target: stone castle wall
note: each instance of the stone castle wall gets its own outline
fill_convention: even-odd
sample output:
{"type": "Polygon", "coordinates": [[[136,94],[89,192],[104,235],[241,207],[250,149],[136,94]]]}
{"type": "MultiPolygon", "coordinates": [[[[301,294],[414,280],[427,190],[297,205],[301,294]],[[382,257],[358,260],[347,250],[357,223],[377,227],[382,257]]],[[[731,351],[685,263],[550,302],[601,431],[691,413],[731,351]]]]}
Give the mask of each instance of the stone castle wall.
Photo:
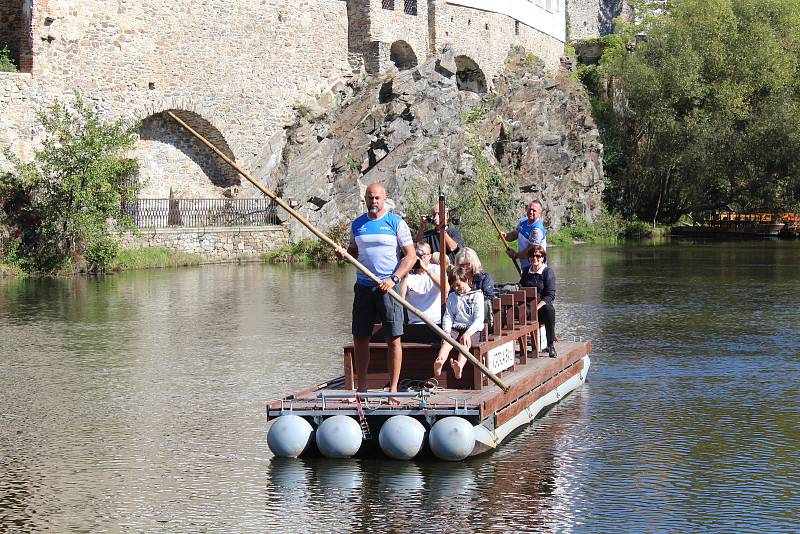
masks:
{"type": "MultiPolygon", "coordinates": [[[[172,0],[53,0],[34,2],[33,20],[39,23],[31,85],[24,104],[2,109],[4,130],[16,131],[23,144],[32,144],[29,110],[44,108],[56,100],[69,101],[76,90],[110,118],[145,119],[168,108],[191,111],[209,123],[225,141],[235,159],[246,167],[262,152],[270,133],[279,130],[293,115],[293,105],[312,102],[317,94],[352,70],[348,58],[346,2],[332,0],[306,0],[299,9],[296,0],[245,1],[209,0],[201,2],[176,2],[172,0]]],[[[165,175],[186,176],[189,183],[204,179],[196,160],[202,160],[207,149],[187,144],[182,151],[182,163],[162,168],[163,173],[141,178],[152,183],[165,175]]],[[[0,90],[20,83],[2,78],[0,90]]],[[[144,154],[148,143],[142,143],[139,154],[144,154]]],[[[159,144],[170,144],[165,137],[159,144]]]]}
{"type": "Polygon", "coordinates": [[[569,0],[569,6],[571,29],[570,37],[572,41],[592,38],[601,35],[606,35],[613,32],[613,19],[620,16],[630,15],[631,11],[630,3],[625,0],[569,0]]]}
{"type": "Polygon", "coordinates": [[[122,237],[121,244],[123,248],[130,249],[149,247],[162,247],[183,252],[198,254],[207,262],[222,262],[248,258],[255,258],[264,253],[289,243],[289,231],[281,226],[270,226],[268,227],[250,227],[234,228],[220,227],[198,228],[161,228],[141,230],[137,236],[126,232],[122,237]]]}
{"type": "Polygon", "coordinates": [[[451,45],[456,56],[466,56],[472,59],[483,72],[489,85],[494,77],[502,71],[508,52],[513,44],[519,44],[542,59],[549,68],[556,70],[564,50],[564,43],[507,16],[471,8],[442,3],[436,5],[436,40],[438,49],[447,44],[451,45]]]}
{"type": "MultiPolygon", "coordinates": [[[[121,117],[143,121],[136,153],[142,163],[140,178],[145,184],[144,197],[166,197],[171,189],[176,197],[236,195],[241,183],[224,164],[159,112],[170,109],[182,110],[192,123],[246,169],[256,171],[280,149],[280,135],[299,107],[315,105],[317,95],[359,69],[383,71],[394,59],[414,56],[419,63],[447,44],[481,70],[488,84],[501,70],[511,44],[520,44],[543,59],[550,68],[556,69],[564,43],[507,16],[451,4],[444,0],[417,0],[415,15],[404,12],[405,0],[394,0],[394,10],[383,9],[381,0],[206,0],[202,2],[171,0],[0,0],[0,20],[22,20],[15,42],[27,44],[20,61],[24,73],[0,73],[0,144],[27,159],[40,133],[33,127],[35,111],[51,105],[55,100],[70,101],[75,90],[92,103],[109,119],[121,117]]],[[[9,166],[0,153],[0,171],[9,166]]],[[[578,5],[589,0],[570,0],[578,5]]]]}
{"type": "MultiPolygon", "coordinates": [[[[31,156],[30,151],[31,146],[29,142],[33,135],[32,130],[32,125],[34,121],[34,113],[31,105],[32,95],[34,91],[34,81],[30,74],[13,72],[0,72],[0,149],[8,147],[15,155],[27,160],[31,156]]],[[[2,150],[0,150],[0,173],[4,170],[5,157],[2,150]]]]}
{"type": "Polygon", "coordinates": [[[418,0],[416,7],[416,14],[406,13],[404,0],[395,0],[395,9],[391,10],[382,8],[382,0],[369,0],[370,28],[370,41],[381,43],[377,50],[378,58],[378,72],[383,71],[392,66],[391,55],[391,45],[399,41],[407,43],[413,51],[417,64],[424,62],[429,55],[429,18],[427,0],[418,0]]]}

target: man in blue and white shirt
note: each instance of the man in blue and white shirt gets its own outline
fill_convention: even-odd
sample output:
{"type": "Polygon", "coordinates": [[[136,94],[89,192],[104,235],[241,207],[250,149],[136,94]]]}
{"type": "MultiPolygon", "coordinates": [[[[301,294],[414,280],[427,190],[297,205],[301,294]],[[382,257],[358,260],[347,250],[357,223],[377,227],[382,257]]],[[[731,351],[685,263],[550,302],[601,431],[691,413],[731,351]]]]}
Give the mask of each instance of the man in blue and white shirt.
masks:
{"type": "Polygon", "coordinates": [[[528,249],[533,245],[540,245],[545,249],[547,248],[546,237],[547,233],[542,220],[542,204],[538,200],[534,200],[527,206],[527,216],[521,219],[516,229],[510,232],[501,234],[507,242],[518,240],[518,250],[515,251],[509,247],[506,251],[508,256],[512,258],[519,258],[521,261],[521,269],[523,273],[529,268],[530,264],[528,257],[528,249]]]}
{"type": "MultiPolygon", "coordinates": [[[[376,316],[381,319],[387,346],[387,365],[390,377],[390,391],[396,392],[398,384],[402,359],[401,337],[403,333],[404,314],[402,305],[386,293],[395,287],[414,265],[416,258],[415,250],[409,227],[402,218],[388,210],[386,206],[386,191],[382,185],[374,183],[368,186],[365,196],[365,203],[368,211],[354,220],[351,226],[351,234],[347,252],[354,257],[382,282],[378,283],[359,270],[356,277],[352,317],[352,329],[358,391],[367,391],[367,374],[370,356],[369,344],[376,316]]],[[[338,246],[336,253],[341,260],[344,256],[344,249],[338,246]]]]}

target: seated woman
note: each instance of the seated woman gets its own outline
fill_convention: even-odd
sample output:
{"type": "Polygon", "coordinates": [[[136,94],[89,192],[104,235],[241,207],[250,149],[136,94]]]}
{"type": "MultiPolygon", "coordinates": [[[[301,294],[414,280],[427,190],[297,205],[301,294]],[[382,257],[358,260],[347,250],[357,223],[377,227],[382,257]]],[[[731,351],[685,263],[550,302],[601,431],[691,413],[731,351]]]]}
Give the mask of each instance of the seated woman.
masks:
{"type": "Polygon", "coordinates": [[[493,327],[492,300],[496,295],[496,291],[494,282],[491,276],[487,273],[483,271],[481,263],[476,252],[472,249],[468,247],[462,247],[456,256],[455,261],[455,266],[468,269],[471,282],[471,289],[475,290],[479,289],[483,292],[485,306],[484,311],[484,320],[488,324],[490,331],[493,327]]]}
{"type": "Polygon", "coordinates": [[[555,334],[555,311],[553,303],[556,296],[556,276],[553,269],[545,265],[547,255],[545,249],[540,245],[532,245],[527,252],[531,267],[522,274],[520,285],[524,287],[537,287],[537,299],[538,321],[544,324],[547,337],[547,346],[546,350],[551,358],[556,358],[557,354],[554,346],[555,334]]]}
{"type": "MultiPolygon", "coordinates": [[[[456,267],[449,277],[449,283],[453,290],[448,296],[444,316],[442,320],[442,329],[467,349],[472,346],[472,335],[483,330],[484,314],[484,304],[483,293],[478,290],[472,290],[470,286],[471,277],[469,271],[463,267],[456,267]]],[[[453,347],[448,342],[443,340],[439,351],[434,363],[434,377],[440,380],[443,367],[453,347]]],[[[467,360],[463,354],[459,353],[457,358],[451,359],[451,365],[456,379],[461,379],[463,370],[467,360]]]]}
{"type": "Polygon", "coordinates": [[[481,263],[476,252],[472,249],[468,247],[462,247],[455,259],[455,267],[465,267],[469,272],[472,289],[481,289],[486,300],[490,299],[495,296],[495,288],[494,283],[490,275],[483,271],[481,263]]]}

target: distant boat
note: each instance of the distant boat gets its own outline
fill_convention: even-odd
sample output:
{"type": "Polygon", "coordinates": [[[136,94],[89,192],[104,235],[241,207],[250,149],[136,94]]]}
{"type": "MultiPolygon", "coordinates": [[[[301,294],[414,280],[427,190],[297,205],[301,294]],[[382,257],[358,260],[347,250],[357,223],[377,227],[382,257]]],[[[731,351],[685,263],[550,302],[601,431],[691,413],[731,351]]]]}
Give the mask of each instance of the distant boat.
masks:
{"type": "Polygon", "coordinates": [[[770,213],[715,212],[697,225],[677,226],[672,227],[671,235],[686,237],[704,236],[717,237],[735,236],[748,237],[778,237],[782,230],[787,226],[787,222],[798,221],[798,216],[794,214],[788,214],[777,215],[770,213]]]}

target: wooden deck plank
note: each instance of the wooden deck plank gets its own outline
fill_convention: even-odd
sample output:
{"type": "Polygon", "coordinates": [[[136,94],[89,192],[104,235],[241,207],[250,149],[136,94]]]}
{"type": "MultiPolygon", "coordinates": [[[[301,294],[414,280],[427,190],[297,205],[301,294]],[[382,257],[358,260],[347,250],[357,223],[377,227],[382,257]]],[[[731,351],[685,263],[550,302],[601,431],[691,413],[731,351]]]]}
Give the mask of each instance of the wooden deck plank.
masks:
{"type": "MultiPolygon", "coordinates": [[[[448,388],[434,391],[427,401],[428,409],[449,409],[454,407],[454,398],[458,399],[459,407],[463,406],[470,410],[479,409],[482,419],[497,412],[506,414],[500,416],[502,420],[507,420],[544,394],[578,372],[583,368],[581,358],[591,350],[591,342],[558,342],[556,345],[561,356],[555,359],[543,357],[529,359],[527,364],[517,365],[515,370],[504,373],[503,379],[512,387],[504,394],[500,388],[491,384],[480,390],[448,388]]],[[[318,410],[322,408],[322,401],[316,397],[322,390],[340,393],[351,388],[345,387],[346,381],[342,378],[330,382],[342,385],[335,389],[325,389],[326,383],[311,387],[284,398],[284,403],[290,402],[295,410],[318,410]]],[[[353,410],[356,405],[352,402],[328,399],[325,404],[327,410],[353,410]]],[[[396,409],[403,410],[414,409],[419,406],[419,399],[400,399],[400,404],[396,406],[381,405],[381,409],[396,409]]],[[[380,384],[371,389],[381,391],[386,375],[379,373],[371,373],[370,382],[380,384]]],[[[268,409],[278,411],[281,407],[281,400],[276,400],[268,404],[268,409]]],[[[368,407],[376,407],[376,401],[371,401],[368,407]]]]}
{"type": "Polygon", "coordinates": [[[561,355],[556,359],[544,358],[537,358],[530,361],[524,366],[519,366],[520,371],[524,370],[528,372],[516,372],[505,379],[510,388],[505,394],[498,386],[491,384],[480,391],[479,399],[482,404],[481,413],[482,417],[490,415],[501,408],[511,403],[538,385],[557,374],[562,370],[574,364],[590,351],[590,342],[578,343],[555,343],[561,355]]]}
{"type": "Polygon", "coordinates": [[[568,368],[549,380],[541,384],[531,391],[519,398],[512,404],[498,411],[495,415],[495,427],[498,427],[507,422],[533,403],[583,370],[584,366],[583,361],[579,360],[576,364],[568,368]]]}

